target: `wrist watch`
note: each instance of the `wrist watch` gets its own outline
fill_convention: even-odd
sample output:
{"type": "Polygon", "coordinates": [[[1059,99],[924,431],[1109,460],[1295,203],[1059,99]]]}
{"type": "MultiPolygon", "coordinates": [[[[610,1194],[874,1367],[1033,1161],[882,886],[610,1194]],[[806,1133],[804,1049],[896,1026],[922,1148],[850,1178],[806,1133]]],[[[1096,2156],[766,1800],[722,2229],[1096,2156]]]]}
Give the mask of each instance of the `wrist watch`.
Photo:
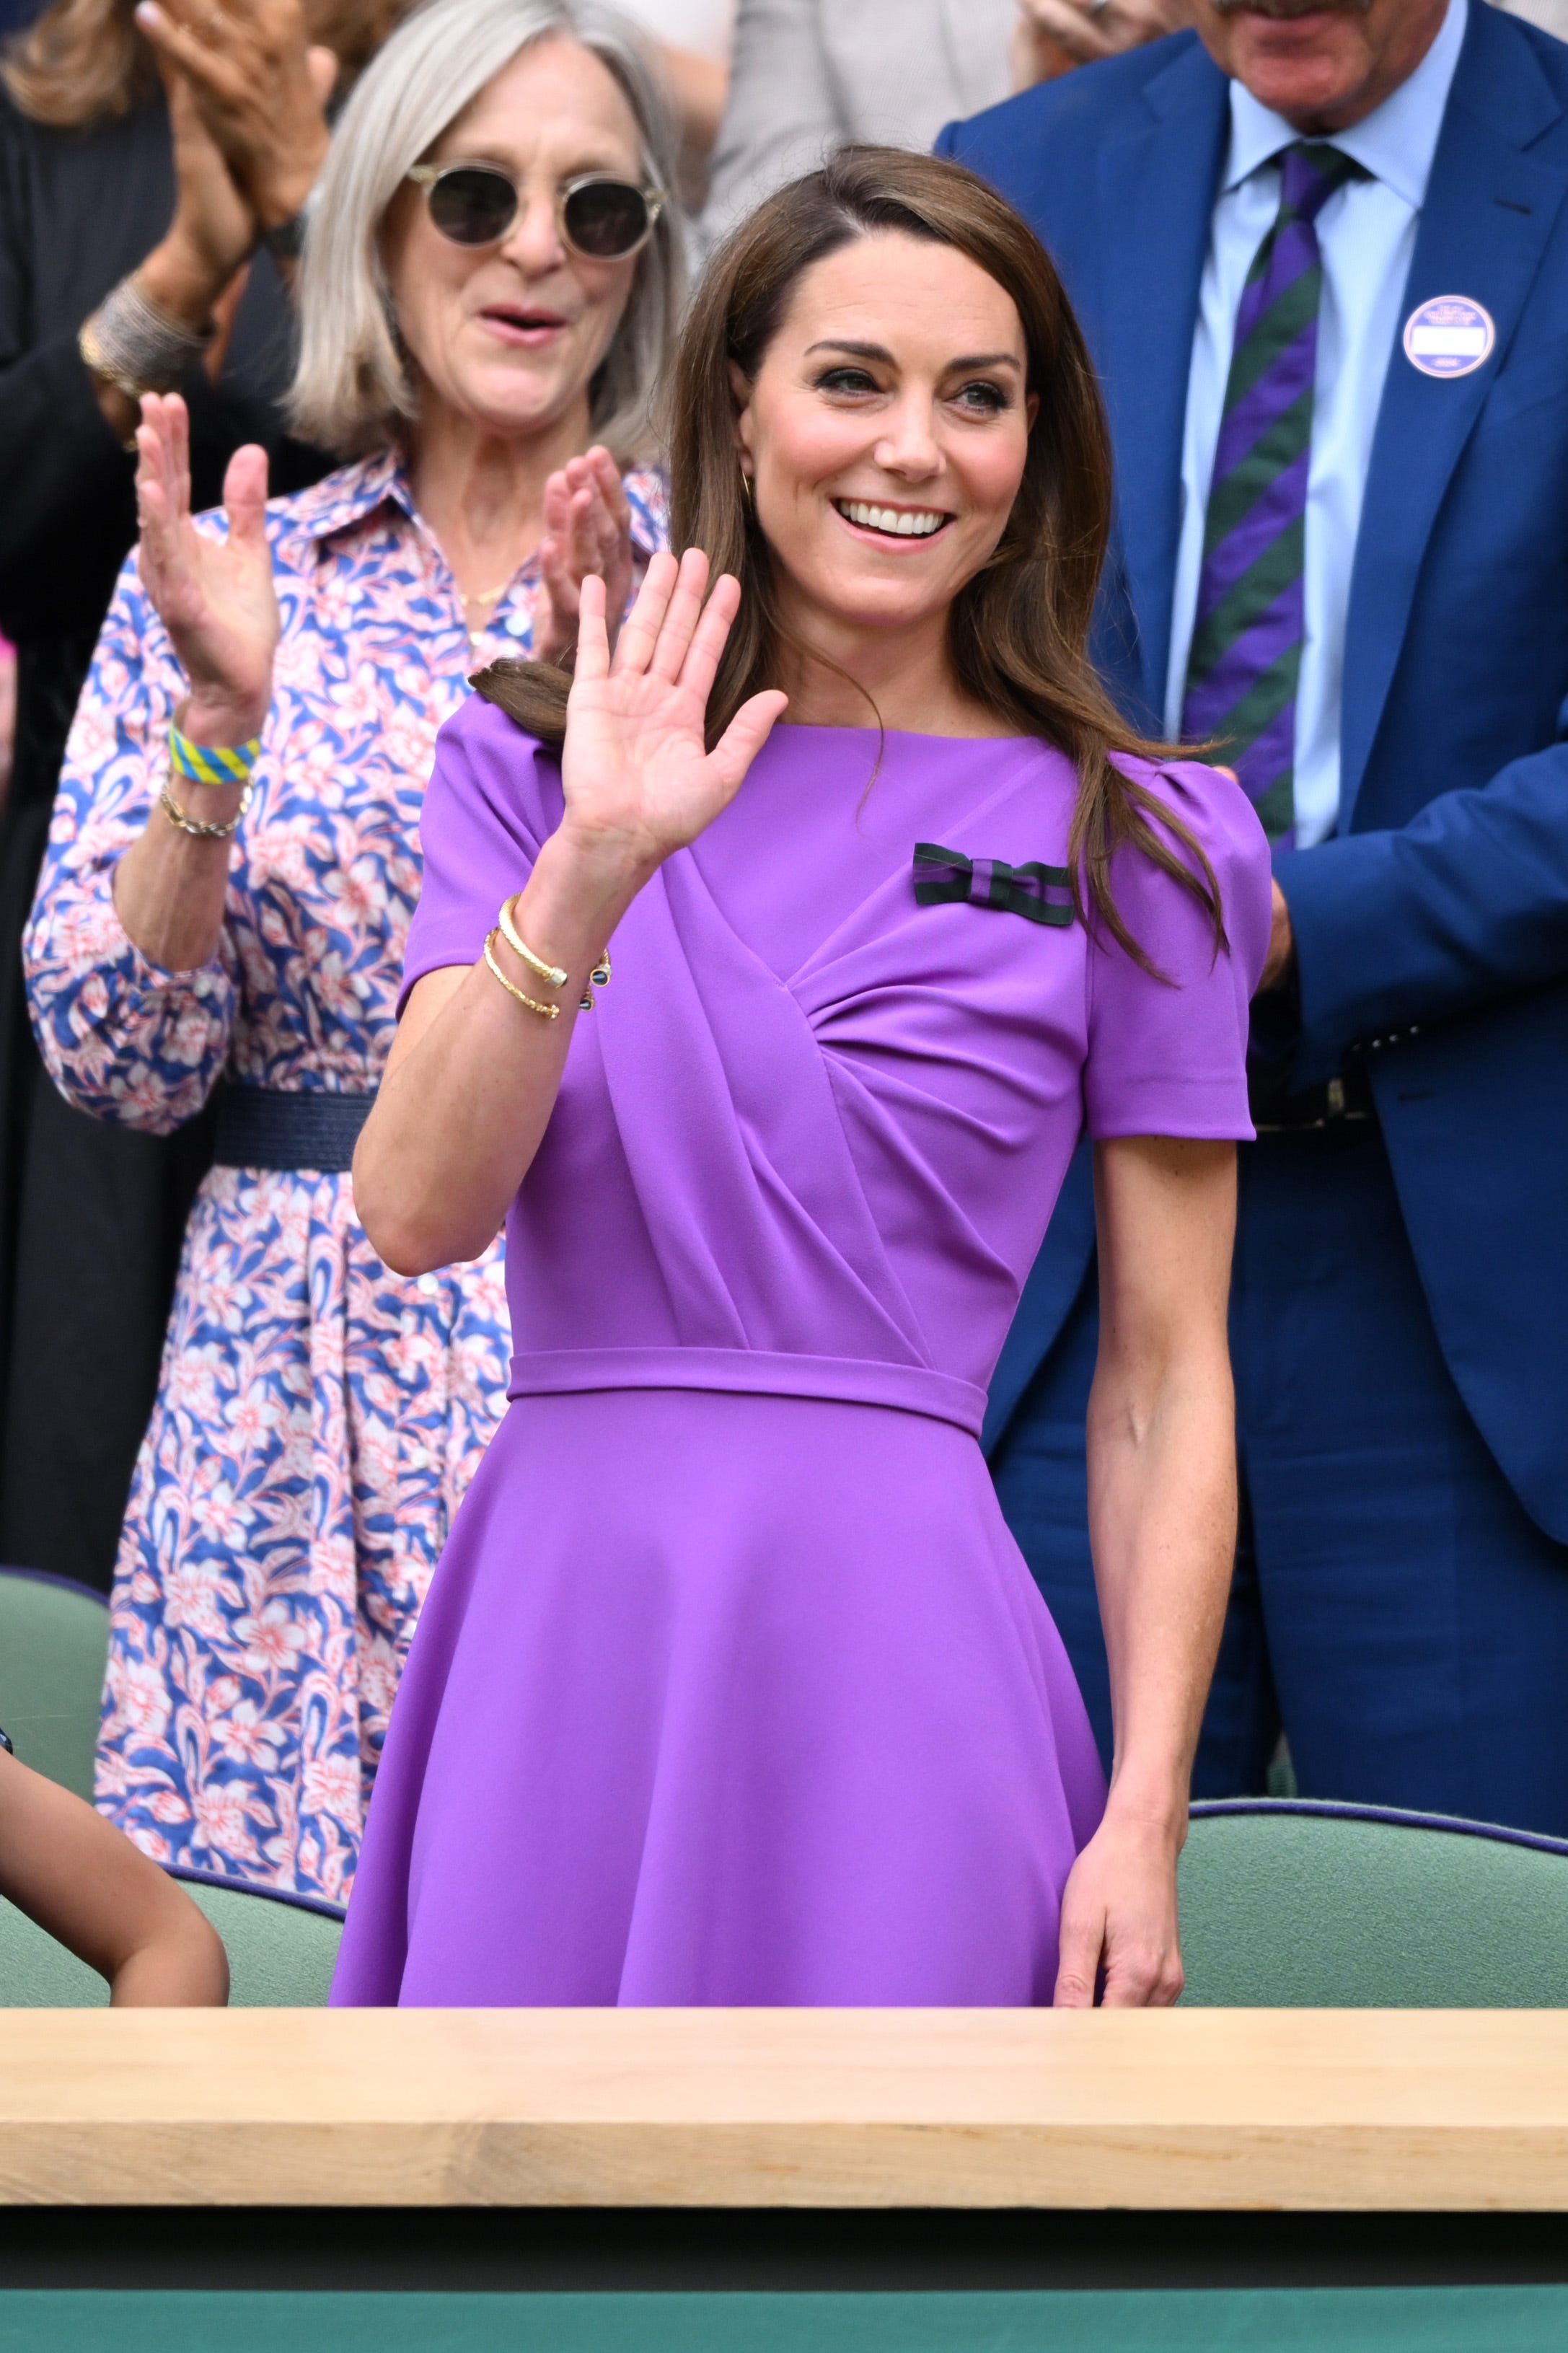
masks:
{"type": "Polygon", "coordinates": [[[314,184],[298,210],[292,216],[263,231],[260,242],[276,260],[297,259],[302,252],[307,232],[316,207],[320,187],[320,181],[314,184]]]}

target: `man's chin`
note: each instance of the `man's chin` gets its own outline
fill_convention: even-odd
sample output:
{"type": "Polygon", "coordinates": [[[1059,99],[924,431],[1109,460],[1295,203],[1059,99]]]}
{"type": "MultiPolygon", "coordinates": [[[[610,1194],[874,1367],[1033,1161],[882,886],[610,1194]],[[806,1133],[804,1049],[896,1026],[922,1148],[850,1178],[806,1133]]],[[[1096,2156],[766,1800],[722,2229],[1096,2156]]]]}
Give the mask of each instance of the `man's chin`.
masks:
{"type": "Polygon", "coordinates": [[[1331,121],[1361,85],[1368,67],[1359,27],[1341,10],[1321,9],[1286,20],[1242,9],[1230,16],[1227,67],[1260,103],[1291,121],[1305,124],[1331,121]]]}

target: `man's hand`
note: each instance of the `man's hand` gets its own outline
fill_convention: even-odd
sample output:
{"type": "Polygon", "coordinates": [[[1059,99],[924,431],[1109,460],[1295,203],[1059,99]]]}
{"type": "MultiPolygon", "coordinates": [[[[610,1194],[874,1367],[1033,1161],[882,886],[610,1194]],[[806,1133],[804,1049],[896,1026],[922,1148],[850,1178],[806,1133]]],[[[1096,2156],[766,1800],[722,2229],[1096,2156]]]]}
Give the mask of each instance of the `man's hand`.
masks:
{"type": "Polygon", "coordinates": [[[1185,0],[1019,0],[1019,15],[1011,47],[1014,89],[1021,90],[1059,76],[1082,64],[1100,60],[1183,28],[1191,21],[1185,0]]]}
{"type": "Polygon", "coordinates": [[[1262,994],[1279,986],[1287,976],[1295,953],[1293,932],[1289,908],[1278,880],[1272,881],[1272,906],[1270,941],[1257,994],[1262,994]]]}
{"type": "Polygon", "coordinates": [[[189,79],[201,116],[264,231],[279,227],[298,214],[319,173],[330,142],[324,108],[337,68],[331,51],[309,46],[301,0],[142,0],[135,11],[136,23],[161,57],[177,65],[189,79]]]}

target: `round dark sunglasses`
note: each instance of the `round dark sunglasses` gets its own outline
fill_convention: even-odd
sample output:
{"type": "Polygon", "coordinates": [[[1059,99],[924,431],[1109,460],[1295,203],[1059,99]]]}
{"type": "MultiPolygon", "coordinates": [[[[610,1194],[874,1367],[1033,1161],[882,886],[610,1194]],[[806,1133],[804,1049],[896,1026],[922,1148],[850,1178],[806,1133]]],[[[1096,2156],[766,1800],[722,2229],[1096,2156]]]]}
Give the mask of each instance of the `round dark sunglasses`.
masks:
{"type": "MultiPolygon", "coordinates": [[[[596,260],[623,260],[639,250],[650,237],[666,200],[663,191],[647,190],[608,175],[586,174],[565,183],[555,194],[556,221],[563,242],[579,256],[596,260]]],[[[498,166],[475,164],[415,165],[406,176],[424,189],[432,223],[442,236],[459,246],[475,248],[500,241],[510,233],[520,211],[520,194],[512,178],[498,166]]]]}

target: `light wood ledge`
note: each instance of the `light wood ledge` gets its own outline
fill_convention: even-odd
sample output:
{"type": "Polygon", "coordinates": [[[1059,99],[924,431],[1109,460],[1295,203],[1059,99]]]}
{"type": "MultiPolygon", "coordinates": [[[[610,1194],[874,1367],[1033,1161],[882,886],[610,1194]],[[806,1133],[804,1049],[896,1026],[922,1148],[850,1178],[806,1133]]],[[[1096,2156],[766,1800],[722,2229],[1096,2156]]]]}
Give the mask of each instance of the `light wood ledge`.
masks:
{"type": "Polygon", "coordinates": [[[1073,2013],[997,2010],[71,2011],[0,2010],[0,2204],[529,2206],[998,2207],[1562,2211],[1568,2208],[1568,2012],[1221,2010],[1073,2013]]]}

